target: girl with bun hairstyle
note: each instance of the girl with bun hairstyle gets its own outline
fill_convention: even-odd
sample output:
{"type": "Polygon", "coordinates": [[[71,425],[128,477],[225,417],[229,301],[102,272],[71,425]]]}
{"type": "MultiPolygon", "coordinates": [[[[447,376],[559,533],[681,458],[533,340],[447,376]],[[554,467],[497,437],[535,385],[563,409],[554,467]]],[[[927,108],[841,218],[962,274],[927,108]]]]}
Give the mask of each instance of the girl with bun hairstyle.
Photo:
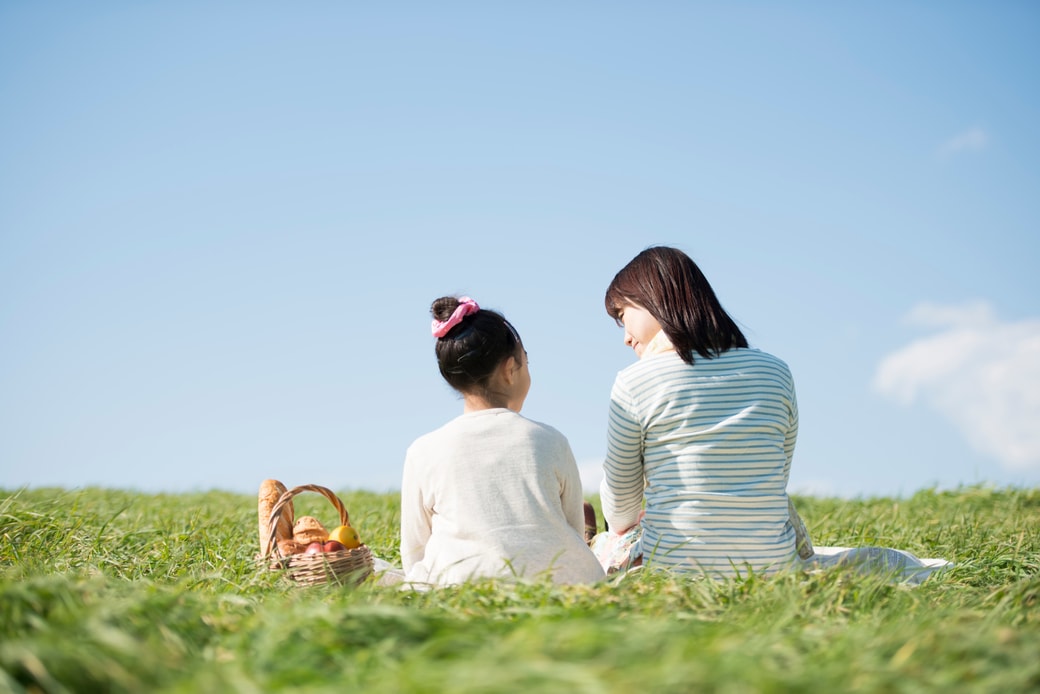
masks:
{"type": "Polygon", "coordinates": [[[432,302],[432,328],[439,371],[447,383],[463,397],[463,413],[439,428],[416,439],[407,450],[403,473],[401,508],[401,558],[406,581],[413,584],[451,585],[483,577],[540,579],[546,577],[559,584],[586,583],[602,579],[606,574],[584,540],[585,519],[583,494],[578,469],[567,439],[553,427],[524,418],[520,413],[532,382],[525,348],[515,328],[498,312],[481,308],[469,297],[442,297],[432,302]]]}

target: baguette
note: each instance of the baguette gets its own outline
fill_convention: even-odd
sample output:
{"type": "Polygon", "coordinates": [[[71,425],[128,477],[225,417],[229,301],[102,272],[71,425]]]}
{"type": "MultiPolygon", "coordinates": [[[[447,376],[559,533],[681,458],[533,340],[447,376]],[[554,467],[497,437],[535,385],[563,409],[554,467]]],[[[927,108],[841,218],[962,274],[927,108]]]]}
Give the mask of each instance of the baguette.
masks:
{"type": "MultiPolygon", "coordinates": [[[[270,545],[271,537],[271,513],[278,500],[287,490],[284,484],[277,480],[267,479],[261,483],[258,496],[258,524],[260,555],[266,557],[272,549],[270,545]]],[[[275,542],[293,539],[294,512],[292,500],[289,500],[279,515],[275,537],[275,542]]]]}

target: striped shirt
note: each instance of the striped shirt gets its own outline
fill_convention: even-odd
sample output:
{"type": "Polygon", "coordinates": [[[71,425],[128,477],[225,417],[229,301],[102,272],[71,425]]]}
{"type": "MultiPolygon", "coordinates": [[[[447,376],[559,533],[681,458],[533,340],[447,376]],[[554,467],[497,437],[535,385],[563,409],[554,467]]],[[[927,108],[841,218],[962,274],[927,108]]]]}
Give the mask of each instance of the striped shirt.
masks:
{"type": "Polygon", "coordinates": [[[794,385],[790,370],[782,360],[756,349],[736,348],[709,360],[695,354],[695,365],[688,365],[674,352],[650,356],[620,371],[612,388],[607,449],[601,493],[602,508],[609,526],[619,530],[636,525],[645,495],[646,514],[641,523],[645,565],[713,575],[746,574],[749,567],[759,574],[779,570],[796,558],[795,533],[790,521],[786,488],[797,435],[798,417],[794,385]]]}

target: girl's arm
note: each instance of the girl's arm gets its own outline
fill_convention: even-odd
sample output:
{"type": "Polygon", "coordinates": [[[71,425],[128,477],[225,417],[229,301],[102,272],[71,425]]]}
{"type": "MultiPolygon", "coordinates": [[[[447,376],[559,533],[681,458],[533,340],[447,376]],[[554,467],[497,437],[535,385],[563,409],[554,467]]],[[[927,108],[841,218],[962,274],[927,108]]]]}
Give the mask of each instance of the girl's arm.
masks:
{"type": "Polygon", "coordinates": [[[560,492],[560,498],[565,517],[568,523],[572,527],[583,537],[585,532],[584,507],[584,498],[580,475],[575,458],[569,444],[565,444],[563,453],[561,457],[560,492]]]}
{"type": "Polygon", "coordinates": [[[402,482],[401,505],[401,553],[402,567],[406,573],[417,563],[424,559],[425,547],[431,535],[431,514],[424,500],[419,482],[416,478],[415,468],[407,455],[402,482]]]}

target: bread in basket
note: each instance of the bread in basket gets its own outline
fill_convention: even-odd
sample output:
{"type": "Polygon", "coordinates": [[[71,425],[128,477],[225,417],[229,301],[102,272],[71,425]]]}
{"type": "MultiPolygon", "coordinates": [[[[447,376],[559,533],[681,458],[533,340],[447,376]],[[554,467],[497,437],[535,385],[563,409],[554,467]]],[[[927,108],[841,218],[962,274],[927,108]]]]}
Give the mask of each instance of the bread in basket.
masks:
{"type": "MultiPolygon", "coordinates": [[[[350,526],[348,512],[340,499],[330,490],[322,486],[309,484],[295,487],[284,491],[270,509],[267,536],[261,535],[261,558],[269,570],[280,571],[297,584],[309,586],[325,584],[340,585],[357,585],[366,579],[373,571],[373,556],[369,548],[363,543],[354,548],[328,552],[305,553],[306,544],[286,536],[286,528],[294,527],[292,498],[304,492],[314,492],[322,495],[334,506],[339,515],[339,525],[350,526]]],[[[267,480],[261,487],[259,516],[262,529],[265,518],[264,494],[272,489],[271,483],[280,486],[277,481],[267,480]]],[[[306,533],[308,542],[313,539],[314,524],[309,524],[306,533]]]]}

